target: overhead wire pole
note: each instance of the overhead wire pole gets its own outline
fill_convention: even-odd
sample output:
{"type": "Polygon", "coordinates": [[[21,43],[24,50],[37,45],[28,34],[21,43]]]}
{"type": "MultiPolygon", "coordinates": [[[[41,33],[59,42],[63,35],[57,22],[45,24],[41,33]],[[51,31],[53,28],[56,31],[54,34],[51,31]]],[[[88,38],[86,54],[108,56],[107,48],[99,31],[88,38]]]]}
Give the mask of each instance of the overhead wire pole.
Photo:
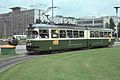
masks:
{"type": "MultiPolygon", "coordinates": [[[[54,23],[54,19],[53,21],[54,17],[54,8],[60,8],[55,6],[54,5],[54,1],[52,0],[51,4],[52,2],[51,7],[48,7],[42,14],[46,16],[48,20],[52,23],[54,23]],[[51,15],[51,19],[48,18],[48,15],[44,14],[50,11],[52,11],[51,15]]],[[[39,2],[31,0],[33,2],[38,3],[35,5],[31,5],[30,7],[42,6],[46,6],[48,5],[40,4],[39,2]]]]}
{"type": "Polygon", "coordinates": [[[116,6],[117,7],[114,7],[116,11],[116,20],[117,18],[116,23],[116,38],[118,41],[118,10],[120,7],[116,6]]]}

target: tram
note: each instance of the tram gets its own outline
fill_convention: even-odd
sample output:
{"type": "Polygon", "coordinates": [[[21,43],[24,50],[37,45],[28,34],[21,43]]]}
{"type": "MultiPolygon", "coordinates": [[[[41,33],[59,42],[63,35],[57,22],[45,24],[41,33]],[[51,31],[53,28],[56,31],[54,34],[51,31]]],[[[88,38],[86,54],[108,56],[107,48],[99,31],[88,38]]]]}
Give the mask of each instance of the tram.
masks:
{"type": "Polygon", "coordinates": [[[29,27],[28,28],[27,33],[26,50],[29,52],[41,52],[61,50],[67,50],[80,48],[84,48],[101,47],[110,46],[114,44],[114,34],[113,30],[104,28],[95,28],[81,27],[73,25],[56,25],[40,24],[35,24],[29,27]]]}

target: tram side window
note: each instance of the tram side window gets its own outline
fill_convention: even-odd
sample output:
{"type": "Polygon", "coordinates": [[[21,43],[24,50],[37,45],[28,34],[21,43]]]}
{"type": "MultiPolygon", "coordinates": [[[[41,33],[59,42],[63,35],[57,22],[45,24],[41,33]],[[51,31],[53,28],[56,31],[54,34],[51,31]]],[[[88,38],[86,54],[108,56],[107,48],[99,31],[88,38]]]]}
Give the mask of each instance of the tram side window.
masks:
{"type": "Polygon", "coordinates": [[[112,33],[112,37],[115,37],[115,35],[113,31],[112,33]]]}
{"type": "Polygon", "coordinates": [[[67,36],[68,38],[72,38],[72,30],[67,30],[67,36]]]}
{"type": "Polygon", "coordinates": [[[112,37],[112,36],[111,32],[108,32],[108,37],[112,37]]]}
{"type": "Polygon", "coordinates": [[[60,30],[60,38],[66,38],[66,31],[64,30],[60,30]]]}
{"type": "Polygon", "coordinates": [[[40,39],[41,38],[49,38],[49,30],[39,30],[40,39]]]}
{"type": "Polygon", "coordinates": [[[97,31],[95,31],[95,37],[99,37],[99,32],[97,31]]]}
{"type": "Polygon", "coordinates": [[[84,31],[79,31],[79,37],[84,37],[84,31]]]}
{"type": "Polygon", "coordinates": [[[27,38],[31,39],[39,37],[38,36],[38,32],[36,31],[28,31],[27,38]]]}
{"type": "Polygon", "coordinates": [[[73,31],[74,38],[78,38],[78,31],[73,31]]]}
{"type": "Polygon", "coordinates": [[[90,31],[90,37],[93,38],[94,36],[94,31],[90,31]]]}
{"type": "Polygon", "coordinates": [[[58,32],[59,34],[58,30],[51,30],[51,37],[54,38],[58,38],[58,32]]]}
{"type": "Polygon", "coordinates": [[[106,32],[104,32],[104,37],[108,37],[108,33],[106,32]]]}
{"type": "Polygon", "coordinates": [[[101,33],[100,31],[100,37],[103,37],[104,36],[102,31],[101,33]]]}

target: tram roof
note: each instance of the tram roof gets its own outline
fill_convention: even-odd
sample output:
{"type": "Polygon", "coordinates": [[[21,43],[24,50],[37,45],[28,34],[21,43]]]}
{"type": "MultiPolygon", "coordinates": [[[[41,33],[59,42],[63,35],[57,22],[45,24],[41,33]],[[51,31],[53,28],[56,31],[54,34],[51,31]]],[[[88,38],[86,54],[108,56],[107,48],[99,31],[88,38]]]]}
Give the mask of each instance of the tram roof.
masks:
{"type": "Polygon", "coordinates": [[[69,24],[70,25],[63,24],[65,25],[59,24],[61,25],[55,24],[33,24],[32,27],[35,28],[46,28],[44,29],[48,28],[46,29],[50,28],[54,28],[67,29],[82,29],[95,30],[108,30],[109,31],[113,29],[103,28],[92,28],[83,26],[83,27],[75,25],[69,24]]]}
{"type": "Polygon", "coordinates": [[[84,27],[80,27],[76,25],[71,25],[73,24],[69,25],[63,24],[65,25],[57,24],[33,24],[33,26],[31,27],[36,28],[58,28],[71,29],[77,29],[75,28],[79,29],[77,28],[83,29],[87,29],[84,27]]]}

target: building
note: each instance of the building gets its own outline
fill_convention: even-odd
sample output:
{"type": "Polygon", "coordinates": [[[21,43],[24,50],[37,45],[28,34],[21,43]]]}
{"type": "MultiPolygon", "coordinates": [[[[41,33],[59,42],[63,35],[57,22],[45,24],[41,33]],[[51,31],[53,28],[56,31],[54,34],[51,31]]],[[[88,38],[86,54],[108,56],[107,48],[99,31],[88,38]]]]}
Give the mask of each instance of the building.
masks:
{"type": "Polygon", "coordinates": [[[73,17],[64,17],[60,15],[57,15],[53,17],[53,20],[55,24],[77,24],[77,19],[73,17]]]}
{"type": "Polygon", "coordinates": [[[43,15],[43,10],[33,9],[27,10],[20,7],[14,7],[9,9],[12,9],[12,12],[7,13],[3,14],[0,14],[0,34],[4,36],[10,36],[15,34],[18,35],[26,34],[26,29],[29,24],[33,24],[37,22],[35,21],[43,22],[47,21],[47,18],[45,16],[41,16],[43,15]]]}
{"type": "Polygon", "coordinates": [[[120,18],[115,16],[105,16],[97,18],[95,17],[85,17],[77,19],[78,18],[70,17],[64,17],[60,15],[58,15],[53,17],[53,21],[57,24],[73,24],[77,25],[81,27],[87,26],[88,27],[102,28],[108,28],[110,23],[110,19],[111,17],[114,21],[115,25],[117,24],[116,21],[117,23],[117,18],[120,23],[120,18]]]}
{"type": "Polygon", "coordinates": [[[103,18],[93,18],[91,19],[78,19],[78,25],[81,26],[94,27],[103,27],[103,18]]]}
{"type": "MultiPolygon", "coordinates": [[[[115,24],[116,24],[116,20],[117,20],[116,16],[102,16],[104,17],[94,18],[96,17],[86,18],[80,18],[77,20],[77,24],[80,26],[94,27],[101,28],[106,28],[110,25],[108,25],[110,22],[110,18],[112,18],[113,19],[115,24]]],[[[119,19],[120,21],[120,18],[119,19]]]]}

